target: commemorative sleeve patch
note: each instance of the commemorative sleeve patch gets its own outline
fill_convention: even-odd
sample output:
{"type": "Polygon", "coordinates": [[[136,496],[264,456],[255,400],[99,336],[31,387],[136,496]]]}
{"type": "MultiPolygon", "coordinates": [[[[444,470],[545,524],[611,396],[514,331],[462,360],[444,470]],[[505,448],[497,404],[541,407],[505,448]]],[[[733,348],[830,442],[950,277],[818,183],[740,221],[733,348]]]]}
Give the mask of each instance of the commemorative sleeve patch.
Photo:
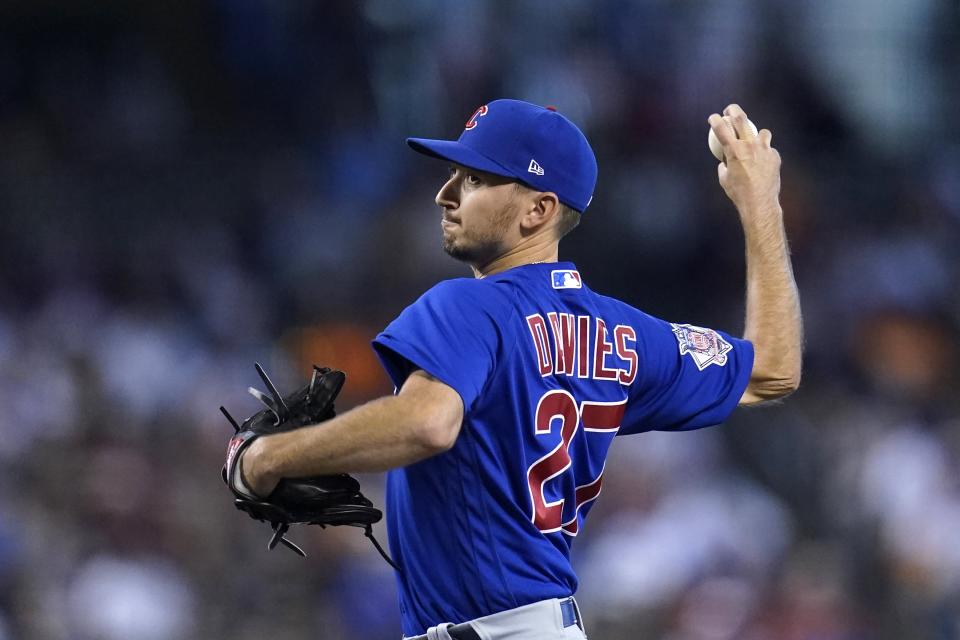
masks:
{"type": "Polygon", "coordinates": [[[728,342],[714,330],[687,324],[677,324],[671,323],[672,330],[678,340],[680,355],[689,354],[700,371],[713,364],[723,367],[728,362],[727,353],[732,350],[732,345],[728,342]]]}

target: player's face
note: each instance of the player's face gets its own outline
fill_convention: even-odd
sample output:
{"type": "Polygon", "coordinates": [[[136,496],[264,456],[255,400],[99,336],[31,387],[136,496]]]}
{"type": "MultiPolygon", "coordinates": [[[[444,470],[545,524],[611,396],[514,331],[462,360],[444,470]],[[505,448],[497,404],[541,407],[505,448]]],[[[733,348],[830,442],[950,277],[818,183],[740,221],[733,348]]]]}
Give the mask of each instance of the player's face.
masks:
{"type": "Polygon", "coordinates": [[[485,265],[504,253],[511,246],[512,234],[517,233],[517,221],[519,217],[519,205],[515,183],[509,179],[454,164],[450,166],[449,178],[437,194],[435,200],[442,210],[443,249],[452,257],[475,266],[485,265]]]}

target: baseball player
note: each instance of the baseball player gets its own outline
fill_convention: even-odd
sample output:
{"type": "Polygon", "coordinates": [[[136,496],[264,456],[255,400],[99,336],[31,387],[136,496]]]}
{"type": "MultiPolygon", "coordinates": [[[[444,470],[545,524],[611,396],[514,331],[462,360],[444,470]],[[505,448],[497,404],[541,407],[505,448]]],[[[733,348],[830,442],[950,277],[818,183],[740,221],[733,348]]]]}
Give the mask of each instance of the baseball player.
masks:
{"type": "Polygon", "coordinates": [[[651,430],[689,430],[722,423],[738,404],[752,404],[784,396],[798,388],[801,365],[801,318],[778,199],[780,160],[767,129],[754,134],[741,107],[734,105],[708,119],[724,148],[726,162],[718,165],[719,181],[739,212],[747,248],[746,332],[743,339],[697,325],[669,323],[591,290],[575,264],[558,261],[558,242],[577,225],[591,201],[598,171],[594,154],[582,131],[554,109],[514,100],[497,100],[477,109],[457,141],[407,139],[413,150],[447,161],[450,175],[437,194],[444,251],[472,267],[474,277],[442,281],[407,308],[375,340],[373,346],[398,390],[319,425],[256,440],[242,456],[242,477],[255,494],[267,496],[280,479],[323,474],[387,470],[388,543],[399,568],[396,575],[404,635],[408,638],[533,639],[586,638],[574,595],[578,582],[569,562],[570,550],[601,490],[607,452],[616,437],[651,430]]]}

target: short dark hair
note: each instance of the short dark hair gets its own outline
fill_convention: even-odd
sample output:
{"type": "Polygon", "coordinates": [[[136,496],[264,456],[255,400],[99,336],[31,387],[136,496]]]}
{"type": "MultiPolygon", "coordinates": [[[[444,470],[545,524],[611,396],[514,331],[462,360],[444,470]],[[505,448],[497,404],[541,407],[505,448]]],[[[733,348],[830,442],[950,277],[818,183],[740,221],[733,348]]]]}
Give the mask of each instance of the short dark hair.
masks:
{"type": "MultiPolygon", "coordinates": [[[[579,225],[581,218],[581,213],[563,203],[559,203],[558,223],[556,226],[558,240],[564,237],[575,228],[579,225]]],[[[518,181],[514,183],[517,192],[523,189],[528,189],[532,190],[534,189],[518,181]]]]}
{"type": "Polygon", "coordinates": [[[559,221],[556,227],[558,235],[558,239],[562,239],[571,231],[578,226],[581,220],[581,213],[570,207],[560,203],[559,221]]]}

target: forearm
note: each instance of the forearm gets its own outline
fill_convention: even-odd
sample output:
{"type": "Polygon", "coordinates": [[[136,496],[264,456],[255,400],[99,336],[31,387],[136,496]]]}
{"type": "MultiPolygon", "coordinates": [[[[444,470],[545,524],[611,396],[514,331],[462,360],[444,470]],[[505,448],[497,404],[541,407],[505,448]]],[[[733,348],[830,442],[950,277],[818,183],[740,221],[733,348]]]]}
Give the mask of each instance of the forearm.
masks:
{"type": "Polygon", "coordinates": [[[329,421],[317,425],[262,438],[263,444],[255,451],[257,459],[249,462],[260,469],[260,473],[274,478],[295,477],[357,472],[376,472],[413,463],[438,453],[443,448],[425,437],[417,421],[419,416],[408,409],[409,402],[397,396],[380,398],[355,408],[329,421]]]}
{"type": "Polygon", "coordinates": [[[748,402],[781,397],[795,390],[799,384],[801,372],[803,332],[799,298],[791,264],[786,236],[783,225],[783,211],[776,202],[761,211],[741,212],[741,217],[745,222],[747,280],[745,337],[754,344],[755,358],[749,390],[753,397],[745,397],[748,402]]]}

